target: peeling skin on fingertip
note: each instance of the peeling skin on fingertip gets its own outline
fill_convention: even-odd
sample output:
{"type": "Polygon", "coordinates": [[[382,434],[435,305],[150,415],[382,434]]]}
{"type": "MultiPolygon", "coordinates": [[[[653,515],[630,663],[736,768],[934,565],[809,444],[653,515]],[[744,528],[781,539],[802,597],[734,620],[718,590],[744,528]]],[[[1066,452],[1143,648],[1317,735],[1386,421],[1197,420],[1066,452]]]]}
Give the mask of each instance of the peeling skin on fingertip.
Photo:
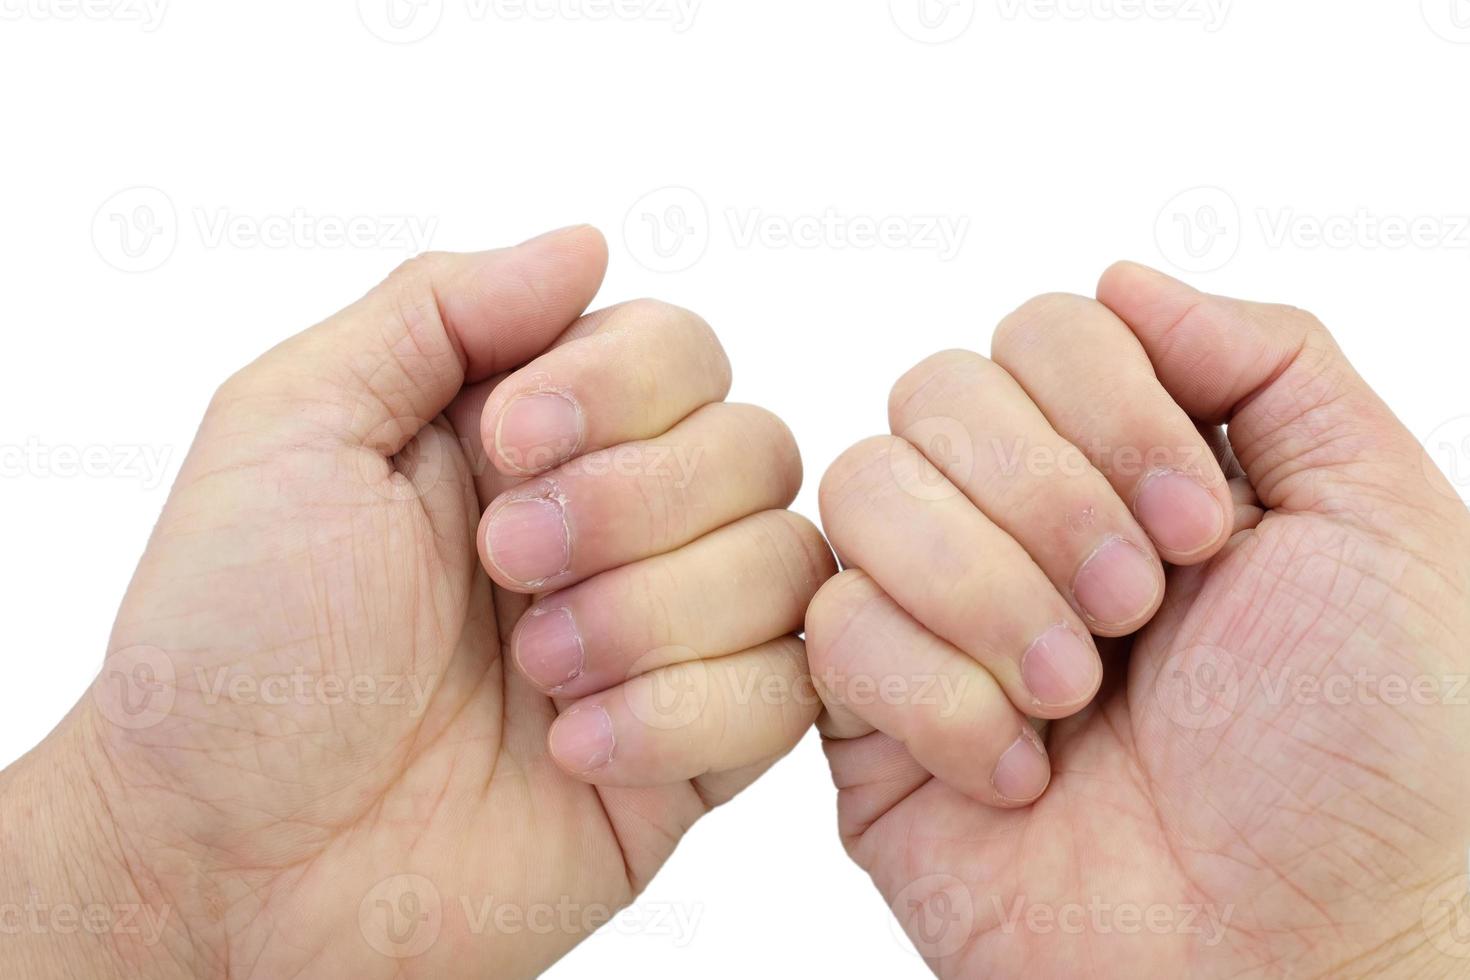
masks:
{"type": "Polygon", "coordinates": [[[1090,530],[1096,522],[1096,508],[1090,505],[1076,513],[1068,516],[1067,522],[1070,529],[1074,532],[1079,534],[1090,530]]]}
{"type": "MultiPolygon", "coordinates": [[[[533,501],[547,501],[555,504],[562,526],[565,554],[561,567],[555,572],[529,580],[524,580],[510,573],[495,557],[495,550],[487,539],[486,552],[491,564],[508,579],[526,588],[539,592],[549,582],[567,573],[572,567],[574,550],[573,535],[567,515],[568,498],[555,481],[545,478],[528,483],[508,493],[496,510],[496,514],[518,503],[533,501]]],[[[493,531],[495,518],[491,517],[491,527],[493,531]]]]}

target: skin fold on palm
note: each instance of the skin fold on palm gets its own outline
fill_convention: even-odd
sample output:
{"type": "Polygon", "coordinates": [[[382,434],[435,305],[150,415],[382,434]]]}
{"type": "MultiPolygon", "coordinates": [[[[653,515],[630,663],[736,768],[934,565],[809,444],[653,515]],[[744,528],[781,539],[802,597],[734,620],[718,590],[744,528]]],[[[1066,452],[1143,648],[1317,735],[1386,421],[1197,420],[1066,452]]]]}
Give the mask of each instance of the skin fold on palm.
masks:
{"type": "MultiPolygon", "coordinates": [[[[730,369],[709,328],[689,313],[646,301],[578,317],[600,287],[607,249],[597,232],[578,227],[495,253],[416,259],[351,308],[274,350],[219,389],[122,606],[102,677],[55,735],[5,775],[12,791],[79,815],[67,840],[26,874],[166,912],[160,935],[69,947],[60,955],[91,976],[534,976],[632,901],[697,819],[738,792],[796,743],[819,709],[814,696],[798,697],[806,664],[797,633],[810,595],[836,569],[818,531],[784,511],[801,481],[791,434],[767,412],[722,403],[730,369]],[[551,662],[515,631],[531,607],[578,617],[583,664],[557,685],[539,685],[515,666],[551,662]],[[655,586],[677,578],[702,585],[690,562],[764,607],[734,626],[655,586]],[[591,760],[571,714],[611,727],[606,757],[591,760]],[[555,496],[566,540],[542,541],[533,517],[555,496]],[[692,450],[690,467],[653,469],[647,462],[664,443],[692,450]],[[772,679],[791,696],[736,699],[734,692],[772,679]],[[662,696],[694,687],[702,699],[664,714],[662,696]],[[548,572],[520,582],[504,571],[541,562],[548,572]],[[760,469],[761,479],[731,477],[734,456],[760,469]],[[77,798],[58,799],[56,772],[77,798]]],[[[705,604],[731,606],[731,595],[716,591],[705,604]]]]}
{"type": "MultiPolygon", "coordinates": [[[[1319,324],[1302,311],[1208,297],[1158,273],[1125,263],[1104,275],[1096,301],[1056,296],[1033,301],[1003,324],[984,372],[964,357],[940,354],[900,382],[891,404],[896,440],[873,440],[850,451],[823,480],[823,519],[847,570],[820,592],[808,616],[809,655],[829,710],[820,721],[839,794],[841,833],[851,855],[870,874],[917,949],[941,977],[1283,976],[1462,976],[1470,966],[1466,912],[1470,782],[1460,758],[1470,737],[1465,631],[1470,628],[1470,515],[1423,450],[1354,372],[1319,324]],[[975,629],[980,616],[1024,617],[1016,604],[993,609],[973,578],[937,586],[956,619],[901,591],[906,560],[940,569],[1006,561],[1004,549],[955,556],[967,543],[950,500],[992,502],[998,485],[1018,478],[988,458],[1012,414],[957,408],[1010,390],[997,365],[1019,380],[1013,397],[1030,401],[1101,470],[1117,460],[1096,446],[1187,446],[1189,434],[1138,431],[1169,412],[1127,413],[1163,392],[1220,463],[1193,473],[1234,513],[1224,534],[1168,566],[1163,598],[1140,614],[1142,629],[1098,630],[1079,582],[1054,576],[1057,595],[1094,629],[1103,670],[1095,699],[1082,683],[1072,689],[1087,706],[1050,708],[1010,692],[1023,675],[975,629]],[[969,658],[1000,661],[945,710],[852,697],[854,675],[917,676],[893,637],[906,637],[910,649],[945,645],[947,670],[969,658]],[[1029,714],[1046,739],[1035,801],[997,799],[1003,765],[996,761],[1029,714]],[[908,559],[867,531],[873,505],[853,500],[892,499],[909,514],[908,559]],[[1123,388],[1115,400],[1090,389],[1088,372],[1123,388]],[[1147,356],[1150,373],[1127,385],[1129,358],[1147,356]],[[887,655],[866,649],[861,635],[887,639],[887,655]]],[[[1091,542],[1092,524],[1040,508],[1028,514],[1031,560],[1045,571],[1075,536],[1091,542]]],[[[1098,506],[1098,521],[1131,511],[1154,537],[1153,546],[1181,527],[1150,512],[1107,470],[1120,499],[1098,506]]],[[[997,574],[1025,581],[1035,570],[1016,566],[997,574]]]]}

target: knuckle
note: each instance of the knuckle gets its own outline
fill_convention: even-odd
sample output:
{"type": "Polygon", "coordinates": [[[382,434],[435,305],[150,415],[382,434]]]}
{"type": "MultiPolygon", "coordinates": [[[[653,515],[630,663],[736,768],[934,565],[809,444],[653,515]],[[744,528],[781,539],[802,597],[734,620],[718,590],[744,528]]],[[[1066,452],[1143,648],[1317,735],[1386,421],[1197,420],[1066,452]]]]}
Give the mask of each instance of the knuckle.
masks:
{"type": "Polygon", "coordinates": [[[885,482],[891,481],[893,472],[890,465],[896,455],[916,452],[904,440],[891,435],[869,437],[847,449],[834,461],[823,476],[819,489],[819,500],[825,524],[835,534],[835,524],[854,502],[865,500],[885,482]]]}
{"type": "Polygon", "coordinates": [[[653,330],[668,330],[687,329],[693,323],[704,323],[697,315],[681,307],[656,298],[642,297],[619,304],[612,315],[617,324],[653,330]]]}
{"type": "Polygon", "coordinates": [[[769,546],[763,551],[770,555],[778,573],[787,585],[788,593],[809,600],[823,583],[835,573],[835,562],[825,539],[817,528],[806,518],[787,510],[772,510],[756,516],[757,527],[769,546]]]}
{"type": "Polygon", "coordinates": [[[953,349],[931,355],[904,374],[891,389],[888,406],[890,423],[896,431],[906,428],[909,422],[926,415],[926,406],[932,404],[936,398],[942,398],[955,387],[972,388],[975,382],[996,367],[989,359],[973,351],[953,349]]]}
{"type": "Polygon", "coordinates": [[[746,459],[757,460],[769,467],[778,478],[786,495],[793,498],[799,492],[803,477],[803,466],[798,445],[793,432],[781,418],[773,412],[760,406],[742,403],[720,403],[707,408],[723,413],[739,436],[740,444],[747,454],[746,459]]]}
{"type": "Polygon", "coordinates": [[[618,327],[656,333],[659,337],[682,341],[692,341],[718,348],[720,344],[713,328],[705,319],[693,311],[659,299],[645,297],[626,302],[613,309],[612,320],[618,327]]]}
{"type": "Polygon", "coordinates": [[[727,354],[715,330],[704,318],[689,310],[658,299],[641,298],[616,307],[614,318],[618,327],[649,333],[659,349],[686,352],[677,364],[677,370],[697,370],[697,377],[712,379],[715,397],[724,397],[732,382],[732,368],[727,354]],[[683,363],[686,357],[693,363],[683,363]]]}
{"type": "Polygon", "coordinates": [[[1289,325],[1293,332],[1305,336],[1326,336],[1328,331],[1324,323],[1314,314],[1306,309],[1284,304],[1275,304],[1267,307],[1274,318],[1289,325]]]}
{"type": "Polygon", "coordinates": [[[261,389],[258,369],[253,363],[234,372],[217,387],[209,403],[208,414],[216,414],[228,412],[235,406],[259,394],[261,389]]]}
{"type": "Polygon", "coordinates": [[[883,594],[878,585],[862,570],[848,569],[828,580],[817,592],[809,604],[806,620],[806,646],[813,673],[839,668],[844,657],[842,637],[865,610],[883,601],[883,594]]]}
{"type": "Polygon", "coordinates": [[[434,292],[434,282],[449,256],[441,251],[427,251],[397,264],[382,285],[395,298],[402,300],[412,297],[419,297],[434,292]]]}
{"type": "Polygon", "coordinates": [[[1094,301],[1075,294],[1055,292],[1042,294],[1027,301],[1000,321],[992,336],[991,355],[998,360],[1007,355],[1022,353],[1041,344],[1060,322],[1094,306],[1094,301]]]}

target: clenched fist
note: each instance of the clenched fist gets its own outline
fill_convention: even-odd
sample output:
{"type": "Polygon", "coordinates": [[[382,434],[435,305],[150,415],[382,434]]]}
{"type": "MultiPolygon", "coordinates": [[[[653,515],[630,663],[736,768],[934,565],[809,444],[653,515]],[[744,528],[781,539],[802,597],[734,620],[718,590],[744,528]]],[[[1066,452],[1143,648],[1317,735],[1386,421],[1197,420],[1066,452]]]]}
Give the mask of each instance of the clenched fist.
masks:
{"type": "Polygon", "coordinates": [[[5,823],[4,901],[142,908],[152,933],[42,930],[0,942],[0,974],[33,977],[523,977],[536,975],[636,896],[697,818],[732,797],[793,746],[817,714],[798,633],[810,597],[835,568],[820,533],[784,510],[802,482],[798,450],[787,428],[764,410],[724,403],[731,369],[711,329],[691,313],[645,300],[580,317],[601,284],[607,253],[600,234],[581,227],[493,253],[420,257],[337,316],[283,344],[227,382],[214,400],[121,608],[101,678],[60,729],[4,775],[3,797],[32,820],[5,823]]]}
{"type": "Polygon", "coordinates": [[[821,590],[807,616],[812,672],[828,708],[820,724],[840,797],[841,837],[942,977],[1460,976],[1470,967],[1470,938],[1458,931],[1470,841],[1470,709],[1463,698],[1470,656],[1470,515],[1417,443],[1349,365],[1320,323],[1300,310],[1207,296],[1156,272],[1124,263],[1103,276],[1096,300],[1055,294],[1029,302],[997,329],[990,359],[962,351],[935,355],[901,378],[889,399],[892,434],[856,445],[828,471],[820,493],[825,526],[847,570],[821,590]]]}

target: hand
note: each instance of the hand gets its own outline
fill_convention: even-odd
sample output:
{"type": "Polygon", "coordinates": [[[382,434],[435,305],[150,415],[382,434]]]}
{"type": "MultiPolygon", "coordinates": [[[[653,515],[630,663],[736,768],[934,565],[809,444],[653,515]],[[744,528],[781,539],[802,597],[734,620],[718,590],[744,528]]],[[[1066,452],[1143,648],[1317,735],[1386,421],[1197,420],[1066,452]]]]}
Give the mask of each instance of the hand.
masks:
{"type": "Polygon", "coordinates": [[[38,881],[149,910],[161,935],[30,944],[27,975],[292,977],[511,977],[536,975],[638,894],[696,819],[737,793],[794,745],[818,713],[797,634],[810,597],[836,567],[818,531],[784,510],[802,481],[793,437],[772,414],[724,402],[731,368],[711,330],[691,313],[644,300],[577,318],[599,288],[607,257],[602,236],[586,228],[554,233],[511,250],[417,258],[352,307],[272,351],[220,388],[122,605],[101,679],[55,735],[6,774],[8,799],[37,801],[60,839],[28,837],[31,866],[9,869],[7,892],[18,895],[38,881]]]}
{"type": "Polygon", "coordinates": [[[937,973],[946,977],[1462,975],[1470,965],[1466,863],[1470,832],[1470,701],[1470,516],[1418,444],[1348,364],[1319,322],[1299,310],[1207,296],[1156,272],[1124,263],[1103,276],[1097,300],[1051,295],[1030,302],[997,329],[991,360],[963,351],[933,356],[899,380],[889,404],[893,435],[859,444],[831,467],[821,490],[824,524],[847,570],[821,590],[807,616],[812,672],[829,710],[820,721],[839,794],[841,835],[937,973]]]}

